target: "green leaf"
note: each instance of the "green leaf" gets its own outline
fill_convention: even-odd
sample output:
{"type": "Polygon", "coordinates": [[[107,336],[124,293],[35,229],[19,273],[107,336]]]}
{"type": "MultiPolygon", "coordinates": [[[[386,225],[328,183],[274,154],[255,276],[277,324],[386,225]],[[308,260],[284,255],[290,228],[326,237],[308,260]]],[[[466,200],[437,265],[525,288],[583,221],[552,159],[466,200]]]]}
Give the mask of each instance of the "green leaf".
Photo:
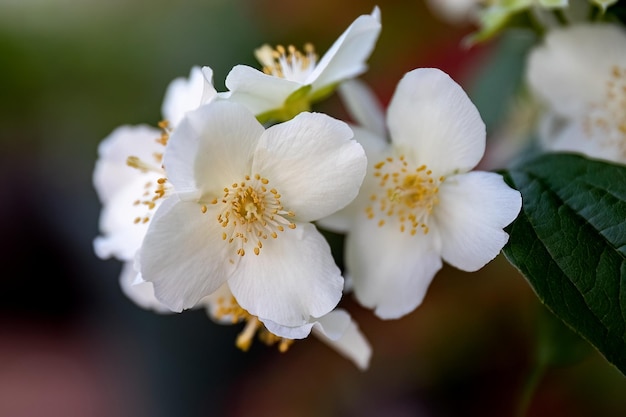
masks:
{"type": "Polygon", "coordinates": [[[502,173],[507,182],[522,193],[523,201],[522,211],[517,219],[508,229],[511,238],[503,250],[506,257],[527,279],[542,302],[557,316],[593,345],[624,374],[626,374],[626,166],[589,160],[577,155],[549,154],[502,173]]]}

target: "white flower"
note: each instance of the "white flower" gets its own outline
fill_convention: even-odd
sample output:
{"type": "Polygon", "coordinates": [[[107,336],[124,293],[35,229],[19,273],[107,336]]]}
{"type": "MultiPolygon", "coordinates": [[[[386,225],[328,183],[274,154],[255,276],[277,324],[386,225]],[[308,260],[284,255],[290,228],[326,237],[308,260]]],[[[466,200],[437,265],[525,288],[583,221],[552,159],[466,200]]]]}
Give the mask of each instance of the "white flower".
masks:
{"type": "Polygon", "coordinates": [[[262,72],[246,65],[237,65],[228,74],[225,83],[229,91],[222,95],[232,101],[239,102],[247,106],[261,121],[272,120],[286,121],[300,112],[309,110],[311,103],[317,101],[331,93],[337,84],[344,80],[361,75],[367,68],[365,61],[369,58],[381,30],[379,10],[376,6],[371,15],[360,15],[337,40],[319,61],[311,45],[306,46],[304,54],[293,47],[279,47],[274,50],[266,44],[256,51],[256,56],[264,67],[262,72]]]}
{"type": "MultiPolygon", "coordinates": [[[[477,271],[498,254],[509,238],[502,229],[514,220],[521,207],[521,194],[506,185],[500,175],[488,172],[470,172],[482,158],[485,148],[485,127],[476,108],[459,85],[446,74],[436,69],[417,69],[406,74],[398,85],[388,109],[386,120],[391,142],[387,142],[379,133],[355,128],[355,136],[363,145],[368,155],[369,164],[367,175],[357,199],[336,217],[322,220],[321,225],[346,232],[346,267],[352,279],[355,296],[362,305],[373,309],[380,318],[398,318],[410,312],[420,304],[434,275],[442,266],[442,260],[464,271],[477,271]]],[[[361,91],[362,100],[351,100],[366,107],[372,100],[361,91]]],[[[357,116],[369,113],[359,110],[354,112],[357,116]]],[[[343,90],[351,88],[351,84],[345,84],[343,90]]]]}
{"type": "Polygon", "coordinates": [[[143,279],[153,282],[157,298],[175,312],[192,307],[202,298],[212,293],[226,282],[242,308],[263,321],[271,321],[281,326],[299,327],[325,315],[336,306],[341,296],[343,279],[333,259],[327,242],[311,222],[341,209],[356,196],[365,172],[366,160],[362,147],[352,139],[352,132],[346,124],[323,114],[302,113],[290,121],[265,129],[244,106],[224,101],[215,101],[188,114],[170,137],[164,159],[169,181],[175,190],[158,209],[149,226],[139,257],[143,279]]]}
{"type": "Polygon", "coordinates": [[[371,356],[371,346],[347,312],[341,309],[336,309],[321,317],[299,327],[291,328],[280,326],[270,321],[262,322],[256,317],[251,315],[239,305],[226,283],[216,291],[205,298],[208,314],[214,321],[224,324],[246,323],[244,328],[236,340],[236,346],[245,351],[251,346],[254,336],[257,335],[259,340],[268,345],[277,344],[280,351],[285,352],[294,341],[294,339],[302,339],[308,336],[311,332],[322,341],[351,361],[361,370],[367,369],[371,356]]]}
{"type": "Polygon", "coordinates": [[[483,0],[427,0],[426,3],[433,13],[447,22],[455,24],[473,20],[477,11],[478,11],[483,0]]]}
{"type": "Polygon", "coordinates": [[[547,104],[547,112],[540,134],[548,150],[579,152],[591,157],[617,162],[626,163],[626,33],[622,27],[608,24],[582,24],[549,32],[543,44],[531,51],[528,59],[527,80],[533,92],[547,104]]]}
{"type": "Polygon", "coordinates": [[[171,82],[167,89],[162,107],[162,112],[165,119],[161,124],[162,130],[145,125],[135,126],[120,126],[100,143],[93,178],[94,185],[103,206],[100,218],[100,235],[94,241],[94,250],[99,257],[104,259],[114,257],[125,262],[120,278],[121,287],[125,294],[140,306],[158,311],[169,310],[154,298],[152,284],[143,281],[139,273],[134,268],[134,258],[142,242],[152,215],[171,189],[162,166],[162,159],[169,133],[178,123],[187,111],[197,108],[201,103],[211,101],[217,94],[211,83],[212,73],[210,68],[193,67],[190,73],[189,79],[179,78],[171,82]]]}

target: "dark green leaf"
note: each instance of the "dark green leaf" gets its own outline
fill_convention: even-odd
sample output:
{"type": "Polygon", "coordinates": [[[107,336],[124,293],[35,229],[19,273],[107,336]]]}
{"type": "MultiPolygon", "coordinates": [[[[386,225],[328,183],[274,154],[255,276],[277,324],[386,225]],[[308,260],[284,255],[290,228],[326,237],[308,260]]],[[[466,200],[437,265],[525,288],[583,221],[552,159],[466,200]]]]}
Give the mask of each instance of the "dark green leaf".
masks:
{"type": "Polygon", "coordinates": [[[624,374],[626,374],[626,166],[593,161],[575,155],[553,154],[542,156],[519,167],[503,173],[508,183],[523,194],[523,207],[518,219],[509,227],[510,239],[504,250],[505,256],[527,279],[542,302],[555,314],[593,345],[624,374]]]}

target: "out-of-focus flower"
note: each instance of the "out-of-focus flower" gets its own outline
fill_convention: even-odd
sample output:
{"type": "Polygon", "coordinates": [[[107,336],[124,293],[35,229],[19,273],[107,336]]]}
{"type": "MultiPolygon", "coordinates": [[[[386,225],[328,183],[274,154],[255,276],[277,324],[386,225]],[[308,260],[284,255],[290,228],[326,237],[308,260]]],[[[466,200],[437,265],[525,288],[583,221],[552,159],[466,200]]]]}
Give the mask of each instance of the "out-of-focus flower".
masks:
{"type": "Polygon", "coordinates": [[[366,61],[372,52],[381,30],[380,12],[377,6],[370,15],[359,16],[335,42],[322,58],[318,61],[312,45],[306,45],[302,53],[292,46],[286,47],[279,46],[275,49],[265,45],[256,50],[256,57],[263,66],[263,72],[245,65],[237,65],[228,74],[225,83],[229,91],[220,95],[232,101],[244,104],[256,115],[261,122],[289,120],[302,111],[310,111],[311,104],[329,95],[341,81],[358,76],[367,70],[366,61]]]}
{"type": "Polygon", "coordinates": [[[549,32],[543,44],[535,48],[528,57],[527,79],[532,91],[547,105],[547,112],[540,129],[542,142],[548,150],[578,152],[591,157],[617,162],[626,163],[626,33],[621,27],[609,24],[582,24],[549,32]]]}
{"type": "Polygon", "coordinates": [[[245,107],[238,104],[217,100],[189,113],[171,135],[164,158],[168,179],[175,189],[158,209],[149,226],[138,258],[143,278],[154,283],[156,297],[173,311],[191,308],[226,282],[241,307],[264,322],[270,321],[279,326],[294,328],[306,325],[330,312],[337,304],[342,295],[343,278],[333,259],[327,242],[311,222],[345,207],[356,195],[365,173],[366,158],[361,146],[352,139],[353,133],[346,124],[323,114],[303,113],[291,120],[265,129],[245,107]]]}
{"type": "Polygon", "coordinates": [[[162,106],[162,113],[165,119],[160,125],[162,130],[146,125],[118,127],[100,143],[93,178],[94,186],[103,206],[100,218],[100,235],[94,241],[94,248],[97,255],[103,259],[114,257],[125,262],[120,277],[120,284],[125,294],[140,306],[158,311],[168,311],[165,307],[155,299],[151,283],[144,282],[134,267],[134,258],[142,242],[152,215],[172,188],[166,180],[167,175],[162,165],[163,155],[169,135],[187,111],[197,108],[202,103],[211,101],[217,93],[212,85],[212,72],[210,68],[193,67],[188,78],[178,78],[171,82],[167,89],[162,106]]]}
{"type": "Polygon", "coordinates": [[[426,2],[431,10],[439,17],[447,22],[455,24],[469,22],[473,22],[476,18],[476,13],[479,9],[483,1],[479,0],[427,0],[426,2]]]}
{"type": "MultiPolygon", "coordinates": [[[[388,109],[386,120],[391,142],[376,132],[354,127],[355,136],[366,150],[369,162],[368,173],[356,200],[336,216],[320,221],[323,226],[346,232],[346,267],[352,279],[355,296],[362,305],[373,309],[380,318],[398,318],[410,312],[420,304],[434,275],[442,266],[442,260],[464,271],[477,271],[498,254],[509,238],[502,229],[515,219],[521,207],[521,194],[507,186],[500,175],[488,172],[470,171],[482,158],[485,148],[485,127],[476,108],[459,85],[438,69],[417,69],[406,74],[398,85],[388,109]]],[[[361,100],[350,101],[366,107],[372,100],[360,89],[361,100]]],[[[351,112],[356,115],[372,113],[358,109],[351,112]]],[[[351,89],[351,84],[344,84],[343,91],[351,89]]]]}

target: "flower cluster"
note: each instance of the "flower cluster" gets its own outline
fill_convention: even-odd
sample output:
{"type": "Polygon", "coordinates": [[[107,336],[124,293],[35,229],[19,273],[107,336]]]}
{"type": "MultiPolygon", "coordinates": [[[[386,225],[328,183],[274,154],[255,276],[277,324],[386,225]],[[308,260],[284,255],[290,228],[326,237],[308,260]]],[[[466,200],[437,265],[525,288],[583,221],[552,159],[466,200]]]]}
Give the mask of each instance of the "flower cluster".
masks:
{"type": "Polygon", "coordinates": [[[263,70],[243,65],[234,66],[224,81],[228,91],[216,92],[210,67],[193,67],[188,78],[175,79],[166,90],[159,126],[121,126],[101,142],[93,180],[103,205],[100,222],[101,235],[94,240],[95,252],[102,258],[114,257],[124,262],[120,282],[125,293],[140,306],[164,313],[202,307],[216,323],[244,324],[236,343],[240,349],[248,349],[255,337],[284,351],[294,341],[313,333],[364,370],[369,364],[372,349],[364,334],[339,303],[344,295],[353,292],[357,301],[383,319],[399,318],[418,307],[443,261],[466,271],[476,271],[495,258],[509,239],[503,229],[517,217],[522,199],[497,173],[473,171],[485,153],[486,131],[478,111],[461,87],[438,68],[413,69],[401,79],[386,113],[358,76],[364,73],[381,30],[380,10],[376,7],[372,13],[358,17],[319,60],[311,44],[302,48],[263,45],[255,52],[263,70]],[[337,91],[354,119],[348,122],[311,110],[315,104],[337,91]],[[346,271],[340,270],[319,227],[346,234],[346,271]]]}

